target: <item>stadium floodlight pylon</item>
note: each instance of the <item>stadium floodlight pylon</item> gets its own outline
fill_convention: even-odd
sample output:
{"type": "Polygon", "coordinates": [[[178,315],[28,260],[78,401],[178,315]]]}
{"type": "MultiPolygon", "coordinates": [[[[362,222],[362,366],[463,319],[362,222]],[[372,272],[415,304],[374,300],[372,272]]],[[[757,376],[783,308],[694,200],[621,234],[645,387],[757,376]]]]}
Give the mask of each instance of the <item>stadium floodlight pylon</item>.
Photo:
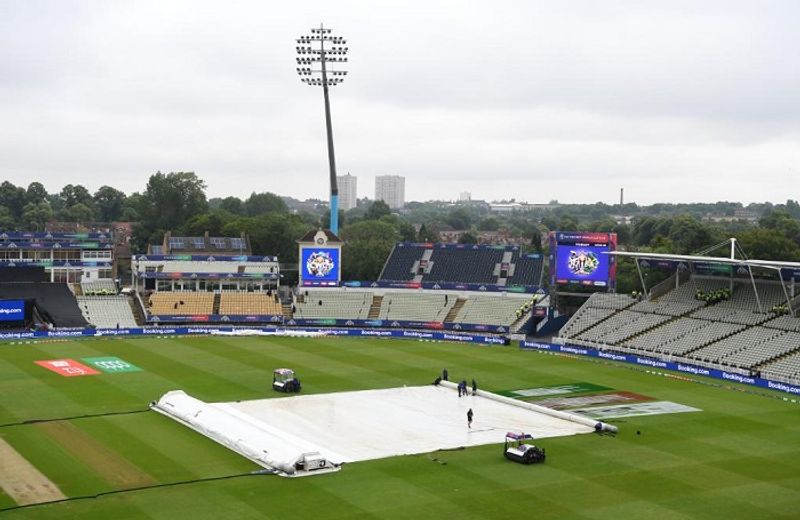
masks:
{"type": "Polygon", "coordinates": [[[310,86],[323,86],[331,192],[330,197],[330,229],[333,234],[338,234],[338,191],[329,99],[329,86],[334,86],[343,82],[347,72],[341,68],[348,60],[347,55],[348,49],[345,38],[332,35],[332,30],[320,24],[320,28],[312,28],[310,35],[302,36],[297,39],[297,72],[303,82],[310,86]]]}

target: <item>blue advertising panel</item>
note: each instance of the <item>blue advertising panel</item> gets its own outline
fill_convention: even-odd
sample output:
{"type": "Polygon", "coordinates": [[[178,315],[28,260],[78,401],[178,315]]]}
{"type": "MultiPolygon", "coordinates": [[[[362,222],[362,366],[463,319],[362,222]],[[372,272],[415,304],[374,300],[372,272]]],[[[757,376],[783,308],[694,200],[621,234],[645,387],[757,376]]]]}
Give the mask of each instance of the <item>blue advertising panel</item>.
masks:
{"type": "Polygon", "coordinates": [[[0,300],[0,322],[17,321],[23,321],[25,316],[25,304],[24,300],[0,300]]]}
{"type": "Polygon", "coordinates": [[[305,282],[324,282],[328,283],[332,282],[337,283],[340,279],[340,252],[338,248],[332,248],[324,247],[320,248],[311,247],[302,249],[301,262],[301,279],[305,282]]]}
{"type": "Polygon", "coordinates": [[[588,246],[577,244],[564,245],[558,244],[556,258],[556,283],[561,284],[578,284],[604,287],[608,285],[610,257],[606,252],[610,250],[609,246],[588,246]]]}

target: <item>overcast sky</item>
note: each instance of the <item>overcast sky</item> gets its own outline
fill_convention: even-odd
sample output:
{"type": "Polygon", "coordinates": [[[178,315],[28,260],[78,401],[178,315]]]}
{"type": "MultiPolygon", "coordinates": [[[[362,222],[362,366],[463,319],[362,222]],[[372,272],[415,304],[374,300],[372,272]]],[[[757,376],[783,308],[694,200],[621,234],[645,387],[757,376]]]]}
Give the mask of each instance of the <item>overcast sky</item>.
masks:
{"type": "Polygon", "coordinates": [[[106,183],[128,192],[141,191],[154,171],[194,171],[207,182],[209,197],[268,191],[290,196],[328,198],[328,179],[322,89],[301,84],[295,70],[295,39],[323,21],[349,42],[348,80],[332,89],[333,124],[338,171],[359,177],[359,196],[373,197],[375,174],[405,175],[408,200],[456,199],[461,191],[471,191],[474,198],[574,202],[617,201],[620,186],[625,188],[626,200],[641,203],[731,200],[780,202],[799,197],[800,145],[800,1],[784,1],[481,1],[454,0],[352,1],[65,1],[0,0],[0,177],[22,185],[38,179],[52,192],[71,182],[93,190],[106,183]]]}

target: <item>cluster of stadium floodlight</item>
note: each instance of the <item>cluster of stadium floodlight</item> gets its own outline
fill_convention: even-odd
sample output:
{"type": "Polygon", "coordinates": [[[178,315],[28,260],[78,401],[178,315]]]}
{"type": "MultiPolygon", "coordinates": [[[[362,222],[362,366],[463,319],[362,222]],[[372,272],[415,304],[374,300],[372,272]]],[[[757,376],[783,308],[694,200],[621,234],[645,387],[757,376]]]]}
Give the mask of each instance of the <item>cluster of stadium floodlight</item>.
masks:
{"type": "Polygon", "coordinates": [[[333,86],[342,82],[347,74],[346,70],[335,70],[328,68],[331,63],[340,64],[349,61],[346,56],[348,49],[345,38],[330,35],[331,29],[320,28],[311,30],[311,35],[298,37],[296,50],[299,55],[296,59],[299,66],[296,71],[301,77],[301,81],[311,86],[333,86]],[[319,68],[313,68],[314,64],[319,64],[319,68]],[[318,44],[319,48],[311,47],[318,44]]]}
{"type": "Polygon", "coordinates": [[[297,72],[301,77],[301,81],[312,86],[322,86],[324,95],[331,192],[330,215],[330,229],[334,234],[338,234],[338,192],[330,110],[328,87],[336,85],[344,81],[347,71],[330,69],[330,65],[339,66],[348,61],[346,55],[348,51],[345,38],[331,35],[331,29],[322,27],[311,29],[311,35],[302,36],[297,39],[297,72]],[[319,69],[315,68],[318,63],[319,69]]]}

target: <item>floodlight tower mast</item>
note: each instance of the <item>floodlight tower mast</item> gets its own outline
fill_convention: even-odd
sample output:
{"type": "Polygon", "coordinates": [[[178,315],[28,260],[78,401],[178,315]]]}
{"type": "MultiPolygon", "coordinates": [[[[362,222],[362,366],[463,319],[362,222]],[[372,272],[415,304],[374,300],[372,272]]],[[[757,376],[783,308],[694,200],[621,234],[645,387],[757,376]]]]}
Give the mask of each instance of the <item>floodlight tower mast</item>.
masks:
{"type": "Polygon", "coordinates": [[[348,61],[346,55],[348,50],[345,38],[333,36],[330,28],[326,28],[321,24],[319,28],[311,29],[311,35],[297,38],[297,71],[303,82],[310,86],[323,86],[330,179],[330,229],[334,234],[338,234],[338,191],[329,99],[329,86],[334,86],[342,82],[348,71],[338,68],[348,61]]]}

